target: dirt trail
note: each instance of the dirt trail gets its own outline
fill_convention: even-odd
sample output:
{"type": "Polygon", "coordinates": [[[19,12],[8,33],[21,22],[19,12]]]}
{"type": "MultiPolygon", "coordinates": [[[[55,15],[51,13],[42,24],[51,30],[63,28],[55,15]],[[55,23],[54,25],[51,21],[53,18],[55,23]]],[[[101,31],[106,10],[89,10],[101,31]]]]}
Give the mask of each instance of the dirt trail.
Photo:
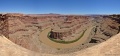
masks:
{"type": "Polygon", "coordinates": [[[40,33],[40,39],[39,37],[40,41],[41,41],[45,44],[55,48],[69,48],[74,47],[83,43],[86,42],[87,38],[88,39],[90,33],[93,28],[93,26],[92,26],[88,28],[84,34],[84,36],[79,40],[73,43],[67,44],[57,43],[52,41],[47,37],[48,33],[51,29],[52,28],[49,28],[45,30],[40,33]]]}

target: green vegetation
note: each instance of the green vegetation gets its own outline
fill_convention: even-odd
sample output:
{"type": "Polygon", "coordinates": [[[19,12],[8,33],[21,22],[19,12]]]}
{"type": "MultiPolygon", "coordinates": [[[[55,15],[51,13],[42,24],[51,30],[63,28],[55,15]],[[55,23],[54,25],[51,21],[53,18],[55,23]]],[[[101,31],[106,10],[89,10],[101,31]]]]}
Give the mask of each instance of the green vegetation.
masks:
{"type": "Polygon", "coordinates": [[[57,48],[57,50],[60,50],[60,48],[57,48]]]}
{"type": "Polygon", "coordinates": [[[58,43],[67,44],[72,43],[77,41],[82,37],[83,37],[84,34],[87,29],[76,39],[71,41],[59,40],[57,40],[53,38],[50,38],[49,35],[50,37],[50,32],[48,33],[48,38],[53,41],[58,43]]]}

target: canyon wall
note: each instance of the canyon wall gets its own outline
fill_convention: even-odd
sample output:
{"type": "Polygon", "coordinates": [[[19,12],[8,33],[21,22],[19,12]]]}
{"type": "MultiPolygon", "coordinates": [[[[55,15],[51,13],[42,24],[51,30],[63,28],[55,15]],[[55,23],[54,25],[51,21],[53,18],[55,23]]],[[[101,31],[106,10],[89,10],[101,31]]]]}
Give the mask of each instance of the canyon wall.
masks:
{"type": "MultiPolygon", "coordinates": [[[[3,35],[16,44],[17,44],[25,48],[33,51],[37,51],[41,50],[40,45],[41,43],[39,39],[40,35],[39,35],[41,31],[42,31],[50,27],[56,26],[56,25],[60,26],[62,24],[63,26],[60,27],[66,26],[64,27],[68,27],[70,21],[74,22],[73,24],[77,25],[78,24],[85,23],[81,25],[85,26],[89,24],[89,19],[85,17],[88,17],[86,16],[81,16],[81,17],[73,15],[57,15],[53,16],[55,15],[40,16],[42,15],[38,16],[27,15],[16,13],[9,13],[7,14],[0,14],[0,35],[3,35]],[[67,22],[63,21],[66,20],[67,22]],[[77,19],[78,17],[79,19],[79,20],[77,19]],[[87,23],[84,22],[88,21],[87,22],[87,23]],[[64,25],[65,23],[67,25],[64,25]],[[67,18],[69,19],[66,19],[67,18]]],[[[105,41],[111,37],[112,36],[120,32],[120,24],[118,19],[110,18],[108,17],[110,16],[108,16],[104,18],[102,17],[101,17],[92,21],[95,21],[92,23],[98,25],[96,26],[97,28],[96,27],[97,30],[95,35],[93,36],[92,37],[91,42],[88,43],[92,43],[93,38],[94,39],[97,40],[98,43],[101,42],[105,41]]],[[[75,30],[80,28],[80,26],[78,27],[74,27],[76,28],[72,29],[73,33],[72,31],[73,34],[75,30]]],[[[62,34],[58,33],[60,32],[58,31],[56,36],[62,36],[62,34]]],[[[63,35],[66,34],[67,33],[63,33],[63,35]]],[[[68,30],[67,34],[69,32],[68,30]]],[[[71,25],[70,26],[71,28],[71,25]]]]}
{"type": "Polygon", "coordinates": [[[4,35],[5,37],[9,38],[9,34],[7,33],[9,33],[8,20],[6,15],[4,14],[0,14],[0,35],[4,35]]]}

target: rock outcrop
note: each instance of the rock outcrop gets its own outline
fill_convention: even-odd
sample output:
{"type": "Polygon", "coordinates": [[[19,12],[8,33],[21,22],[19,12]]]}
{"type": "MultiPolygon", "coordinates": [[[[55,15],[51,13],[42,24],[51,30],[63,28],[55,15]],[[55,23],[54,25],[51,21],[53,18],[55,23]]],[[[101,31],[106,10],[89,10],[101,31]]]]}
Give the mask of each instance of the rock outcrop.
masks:
{"type": "MultiPolygon", "coordinates": [[[[9,13],[5,14],[0,14],[0,35],[4,35],[6,37],[0,37],[0,56],[26,56],[24,55],[33,56],[37,55],[40,56],[44,55],[49,56],[47,55],[57,56],[53,54],[47,54],[43,52],[46,52],[58,53],[61,51],[50,51],[46,50],[48,46],[43,43],[39,40],[40,35],[39,35],[41,31],[42,31],[50,27],[52,27],[56,25],[60,25],[62,21],[63,23],[65,19],[66,18],[68,17],[67,21],[68,20],[76,19],[76,22],[80,22],[78,21],[77,20],[78,16],[72,15],[52,15],[36,15],[38,16],[30,15],[26,15],[18,13],[9,13]],[[38,51],[39,53],[39,54],[37,53],[38,51]]],[[[101,16],[92,20],[91,18],[93,17],[89,17],[91,23],[85,23],[88,19],[83,20],[84,25],[81,26],[91,25],[91,24],[96,26],[96,28],[94,28],[90,35],[90,39],[88,39],[92,41],[87,41],[87,43],[83,44],[82,45],[84,50],[76,52],[70,53],[71,54],[75,56],[76,55],[80,56],[79,55],[83,56],[85,55],[98,56],[113,55],[117,55],[119,56],[119,38],[120,34],[118,34],[120,31],[120,26],[119,19],[116,17],[112,18],[114,17],[107,16],[105,17],[101,16]],[[95,44],[98,44],[94,46],[93,47],[94,43],[95,44]],[[88,47],[90,47],[90,48],[85,48],[88,47]],[[102,43],[100,44],[97,43],[102,43]],[[96,54],[95,52],[96,50],[96,54]],[[116,35],[117,34],[119,35],[116,35]],[[115,35],[117,36],[114,36],[115,35]],[[112,37],[113,36],[115,37],[112,37]],[[90,46],[93,46],[91,47],[90,46]],[[112,53],[114,54],[111,54],[112,53]]],[[[61,56],[71,56],[68,54],[63,54],[63,52],[61,56]]],[[[83,17],[87,17],[89,16],[85,16],[83,17]]],[[[52,48],[50,47],[51,49],[49,50],[52,50],[52,48]]],[[[82,49],[78,49],[76,50],[80,50],[82,49]]],[[[82,21],[82,17],[81,20],[79,21],[82,21]]],[[[72,48],[71,50],[73,50],[72,48]]],[[[58,55],[60,55],[59,53],[58,55]]],[[[70,49],[69,50],[70,52],[70,49]]]]}

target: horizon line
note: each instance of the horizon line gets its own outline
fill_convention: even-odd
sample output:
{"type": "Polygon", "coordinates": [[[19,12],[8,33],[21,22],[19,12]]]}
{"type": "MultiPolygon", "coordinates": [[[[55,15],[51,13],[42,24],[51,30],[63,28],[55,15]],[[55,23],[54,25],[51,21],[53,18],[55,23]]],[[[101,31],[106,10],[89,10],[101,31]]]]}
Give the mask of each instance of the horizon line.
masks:
{"type": "Polygon", "coordinates": [[[14,13],[13,14],[15,13],[18,14],[16,13],[21,14],[54,14],[67,15],[107,15],[116,14],[120,14],[120,13],[29,13],[19,12],[0,12],[0,14],[4,14],[11,13],[11,14],[14,13]]]}

